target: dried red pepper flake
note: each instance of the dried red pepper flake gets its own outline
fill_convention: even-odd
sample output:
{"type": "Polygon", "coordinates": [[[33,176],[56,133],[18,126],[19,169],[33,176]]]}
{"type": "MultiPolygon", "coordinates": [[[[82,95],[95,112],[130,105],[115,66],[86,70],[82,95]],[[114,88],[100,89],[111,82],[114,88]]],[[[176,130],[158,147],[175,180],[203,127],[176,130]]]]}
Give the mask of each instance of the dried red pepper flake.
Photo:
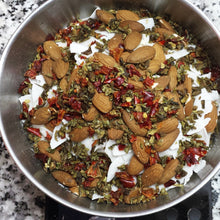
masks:
{"type": "Polygon", "coordinates": [[[119,144],[118,147],[119,151],[123,151],[126,147],[127,146],[123,144],[119,144]]]}
{"type": "Polygon", "coordinates": [[[81,106],[82,104],[79,100],[75,99],[77,98],[73,96],[71,97],[70,97],[69,101],[69,105],[72,106],[70,107],[76,111],[80,112],[82,110],[81,106]]]}
{"type": "Polygon", "coordinates": [[[161,138],[161,137],[159,133],[155,133],[154,135],[157,141],[158,140],[161,138]]]}
{"type": "Polygon", "coordinates": [[[178,63],[178,67],[179,69],[182,65],[186,65],[185,64],[184,62],[180,60],[178,63]]]}
{"type": "Polygon", "coordinates": [[[92,148],[94,148],[98,143],[98,139],[96,139],[92,144],[92,148]]]}
{"type": "Polygon", "coordinates": [[[170,180],[163,185],[166,187],[168,187],[174,185],[176,182],[174,180],[170,180]]]}
{"type": "Polygon", "coordinates": [[[38,74],[37,74],[36,70],[32,68],[32,69],[27,70],[24,75],[24,77],[29,77],[27,78],[35,79],[38,74]]]}
{"type": "Polygon", "coordinates": [[[95,178],[91,177],[89,177],[83,182],[82,183],[85,188],[91,187],[90,186],[92,182],[95,178]]]}
{"type": "Polygon", "coordinates": [[[27,77],[20,85],[18,91],[19,94],[22,94],[22,92],[26,87],[27,89],[29,82],[30,84],[30,81],[27,77]]]}
{"type": "Polygon", "coordinates": [[[120,181],[123,186],[123,187],[127,188],[131,188],[135,186],[135,181],[133,177],[134,176],[129,175],[127,172],[123,171],[124,172],[116,172],[116,177],[118,177],[120,181]]]}
{"type": "Polygon", "coordinates": [[[120,198],[123,194],[122,188],[121,190],[120,188],[116,191],[112,191],[110,192],[111,198],[112,199],[110,199],[112,203],[116,206],[118,205],[120,201],[119,200],[120,198]]]}
{"type": "Polygon", "coordinates": [[[86,164],[82,162],[78,162],[80,163],[76,163],[74,167],[74,170],[77,171],[81,171],[82,169],[85,170],[86,166],[86,164]]]}
{"type": "Polygon", "coordinates": [[[55,97],[49,98],[48,97],[47,101],[49,105],[49,107],[55,107],[59,109],[60,109],[60,105],[58,103],[58,98],[56,95],[55,97]]]}
{"type": "Polygon", "coordinates": [[[126,80],[122,77],[118,77],[116,78],[115,78],[114,82],[114,86],[117,87],[121,86],[124,82],[126,80]]]}
{"type": "Polygon", "coordinates": [[[130,64],[132,65],[128,65],[126,69],[128,70],[126,71],[130,74],[131,78],[133,75],[136,75],[140,77],[142,75],[140,73],[135,66],[136,65],[130,64]]]}
{"type": "Polygon", "coordinates": [[[142,103],[146,103],[148,106],[152,106],[153,104],[153,100],[155,96],[152,92],[144,91],[142,91],[141,94],[143,98],[142,99],[142,103]]]}
{"type": "Polygon", "coordinates": [[[67,36],[64,37],[64,38],[66,41],[67,43],[68,48],[72,42],[71,38],[67,36]]]}
{"type": "Polygon", "coordinates": [[[203,71],[204,73],[208,73],[211,72],[211,81],[215,81],[220,79],[220,67],[219,66],[215,66],[210,69],[212,70],[208,69],[204,69],[203,71]]]}
{"type": "Polygon", "coordinates": [[[81,118],[81,114],[77,112],[72,112],[70,113],[65,113],[63,117],[63,119],[67,120],[68,121],[69,121],[75,118],[81,118]]]}
{"type": "Polygon", "coordinates": [[[131,102],[123,102],[125,103],[121,103],[121,107],[130,107],[131,106],[131,102]]]}
{"type": "Polygon", "coordinates": [[[190,55],[191,57],[196,58],[196,53],[195,52],[191,52],[190,55]]]}
{"type": "Polygon", "coordinates": [[[60,28],[59,33],[63,38],[71,33],[72,29],[72,27],[70,26],[66,27],[68,28],[61,29],[60,28]]]}
{"type": "Polygon", "coordinates": [[[80,55],[80,59],[87,59],[87,57],[82,55],[80,55]]]}
{"type": "Polygon", "coordinates": [[[161,40],[157,42],[162,46],[164,46],[166,42],[165,40],[161,40]]]}
{"type": "Polygon", "coordinates": [[[42,134],[41,136],[40,129],[31,127],[27,127],[27,131],[41,138],[42,134]]]}
{"type": "Polygon", "coordinates": [[[37,48],[37,53],[41,54],[42,53],[44,52],[43,46],[41,45],[40,44],[37,48]]]}
{"type": "Polygon", "coordinates": [[[121,56],[124,50],[124,48],[120,47],[121,48],[118,47],[116,48],[115,48],[111,50],[110,49],[110,53],[116,61],[117,62],[119,63],[120,59],[121,56]]]}
{"type": "Polygon", "coordinates": [[[134,96],[134,103],[135,105],[140,103],[140,99],[136,96],[134,96]]]}
{"type": "Polygon", "coordinates": [[[95,72],[95,75],[97,75],[101,74],[106,75],[110,74],[113,70],[114,69],[106,66],[102,66],[102,67],[99,68],[101,69],[95,70],[94,74],[95,72]]]}
{"type": "Polygon", "coordinates": [[[156,114],[159,110],[159,103],[157,102],[155,102],[151,108],[150,115],[150,117],[152,117],[156,115],[156,114]]]}
{"type": "Polygon", "coordinates": [[[61,122],[66,112],[64,109],[60,109],[58,112],[56,125],[59,125],[61,122]]]}
{"type": "Polygon", "coordinates": [[[95,130],[93,128],[89,127],[88,130],[90,138],[91,137],[95,134],[95,130]]]}
{"type": "Polygon", "coordinates": [[[45,41],[54,41],[55,39],[53,35],[52,34],[48,34],[45,39],[45,41]]]}
{"type": "Polygon", "coordinates": [[[137,137],[132,134],[129,141],[131,142],[129,143],[134,143],[136,141],[137,137]]]}
{"type": "Polygon", "coordinates": [[[150,87],[154,84],[154,80],[147,76],[147,77],[143,82],[143,83],[146,87],[150,87]]]}
{"type": "Polygon", "coordinates": [[[44,103],[44,101],[42,97],[39,97],[38,100],[38,105],[42,106],[44,103]]]}
{"type": "Polygon", "coordinates": [[[28,113],[28,107],[26,102],[23,102],[22,105],[22,111],[26,113],[28,113]]]}
{"type": "Polygon", "coordinates": [[[46,132],[46,138],[49,142],[50,141],[52,137],[51,136],[48,132],[47,130],[46,132]]]}
{"type": "Polygon", "coordinates": [[[36,153],[35,155],[35,159],[36,158],[44,163],[46,163],[48,159],[48,156],[44,155],[46,154],[40,153],[36,153]]]}
{"type": "Polygon", "coordinates": [[[171,116],[176,114],[178,110],[176,109],[172,110],[167,112],[168,117],[172,117],[171,116]]]}
{"type": "Polygon", "coordinates": [[[151,200],[152,200],[155,195],[155,190],[152,188],[145,188],[142,190],[142,194],[147,198],[151,200]]]}

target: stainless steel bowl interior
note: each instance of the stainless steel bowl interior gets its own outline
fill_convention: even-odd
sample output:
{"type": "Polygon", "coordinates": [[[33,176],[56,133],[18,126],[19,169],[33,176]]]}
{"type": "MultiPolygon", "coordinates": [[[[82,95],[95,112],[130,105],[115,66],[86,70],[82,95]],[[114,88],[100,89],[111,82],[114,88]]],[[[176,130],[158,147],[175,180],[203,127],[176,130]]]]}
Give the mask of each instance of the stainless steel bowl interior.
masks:
{"type": "Polygon", "coordinates": [[[186,1],[176,0],[107,0],[77,0],[73,1],[69,0],[53,0],[45,3],[29,17],[25,21],[18,29],[8,44],[4,52],[1,60],[0,79],[0,122],[1,133],[8,150],[18,166],[31,181],[40,189],[49,196],[67,206],[83,212],[101,216],[122,217],[128,217],[145,215],[160,211],[176,204],[190,196],[206,183],[217,171],[220,167],[220,140],[219,135],[216,135],[214,146],[207,156],[207,165],[198,175],[194,175],[185,188],[177,188],[170,190],[167,196],[162,196],[157,199],[146,204],[132,205],[122,205],[114,206],[110,204],[98,204],[94,201],[84,198],[79,198],[70,193],[58,184],[52,177],[44,172],[40,163],[34,156],[29,143],[21,126],[19,119],[20,108],[17,91],[20,83],[23,79],[23,74],[27,68],[28,64],[33,59],[37,46],[43,42],[49,33],[54,34],[61,28],[65,27],[76,15],[82,18],[89,16],[97,6],[106,9],[131,9],[146,8],[161,15],[168,14],[175,21],[183,25],[187,28],[199,39],[201,43],[207,50],[214,63],[220,64],[220,35],[210,22],[201,12],[186,1]]]}

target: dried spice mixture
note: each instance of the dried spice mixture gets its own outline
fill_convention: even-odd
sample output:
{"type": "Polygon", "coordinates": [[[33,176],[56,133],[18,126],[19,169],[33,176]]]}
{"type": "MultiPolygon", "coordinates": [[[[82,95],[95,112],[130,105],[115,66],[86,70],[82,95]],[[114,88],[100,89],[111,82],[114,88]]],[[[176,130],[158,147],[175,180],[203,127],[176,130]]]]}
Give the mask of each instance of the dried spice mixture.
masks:
{"type": "Polygon", "coordinates": [[[147,10],[133,11],[126,10],[110,11],[96,9],[90,17],[83,20],[77,19],[71,22],[67,28],[61,30],[54,36],[48,36],[45,42],[37,48],[37,55],[24,75],[25,79],[20,85],[19,90],[22,109],[20,116],[23,128],[27,131],[28,137],[32,142],[35,155],[43,164],[44,170],[52,174],[55,179],[73,193],[81,197],[88,197],[98,202],[135,204],[152,200],[169,188],[186,185],[194,171],[199,172],[207,163],[203,159],[209,150],[210,138],[215,129],[219,111],[219,96],[216,83],[219,77],[219,67],[212,66],[207,55],[193,37],[176,23],[157,16],[152,16],[147,10]]]}

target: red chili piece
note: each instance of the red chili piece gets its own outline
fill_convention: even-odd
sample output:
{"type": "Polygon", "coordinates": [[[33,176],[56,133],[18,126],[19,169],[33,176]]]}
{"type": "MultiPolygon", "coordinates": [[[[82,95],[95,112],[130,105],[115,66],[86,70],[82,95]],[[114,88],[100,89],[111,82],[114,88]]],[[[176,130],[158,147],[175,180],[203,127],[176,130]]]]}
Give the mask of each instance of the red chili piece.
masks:
{"type": "Polygon", "coordinates": [[[28,131],[33,134],[41,138],[41,136],[40,129],[37,128],[27,127],[27,131],[28,131]]]}

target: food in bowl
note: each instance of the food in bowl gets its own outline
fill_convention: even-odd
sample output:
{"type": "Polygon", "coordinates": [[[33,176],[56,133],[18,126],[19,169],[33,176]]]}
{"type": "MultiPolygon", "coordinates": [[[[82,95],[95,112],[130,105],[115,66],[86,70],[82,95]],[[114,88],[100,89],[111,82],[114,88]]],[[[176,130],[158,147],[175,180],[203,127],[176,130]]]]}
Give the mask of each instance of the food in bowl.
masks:
{"type": "Polygon", "coordinates": [[[33,144],[35,156],[43,162],[43,166],[46,172],[50,172],[56,180],[76,195],[90,198],[99,202],[110,202],[116,205],[120,203],[133,204],[150,201],[173,187],[180,187],[186,184],[194,172],[199,172],[206,164],[204,158],[210,147],[210,138],[215,129],[218,115],[219,95],[217,89],[216,79],[219,75],[219,67],[212,65],[206,53],[188,32],[177,24],[167,19],[157,16],[153,16],[146,10],[133,11],[127,10],[113,10],[107,11],[97,8],[89,18],[81,20],[77,19],[73,20],[68,27],[61,30],[54,36],[50,35],[37,49],[37,55],[24,74],[25,78],[18,90],[22,95],[19,99],[22,105],[21,119],[23,128],[28,132],[28,137],[33,144]]]}

